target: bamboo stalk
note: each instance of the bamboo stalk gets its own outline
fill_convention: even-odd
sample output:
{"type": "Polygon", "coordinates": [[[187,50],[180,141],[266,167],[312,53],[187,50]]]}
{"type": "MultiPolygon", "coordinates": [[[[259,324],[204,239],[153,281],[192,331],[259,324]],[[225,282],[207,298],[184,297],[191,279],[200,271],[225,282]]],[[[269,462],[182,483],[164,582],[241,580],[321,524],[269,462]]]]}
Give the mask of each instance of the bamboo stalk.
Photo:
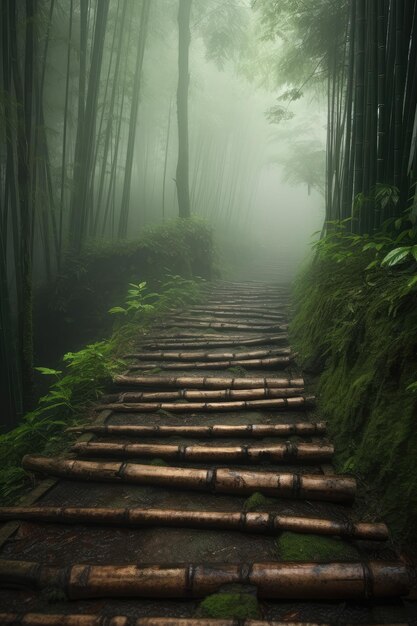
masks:
{"type": "Polygon", "coordinates": [[[323,563],[278,563],[274,562],[227,564],[191,564],[164,566],[158,565],[95,565],[75,564],[66,568],[52,567],[36,562],[0,560],[0,582],[2,586],[41,589],[52,587],[60,589],[72,600],[95,598],[120,598],[124,597],[145,598],[198,598],[213,594],[226,584],[249,584],[257,587],[258,597],[266,599],[318,599],[322,600],[388,598],[405,596],[411,589],[411,571],[403,562],[378,561],[342,563],[335,562],[323,563]]]}
{"type": "Polygon", "coordinates": [[[276,324],[272,325],[262,324],[264,325],[256,324],[248,324],[237,322],[214,322],[192,321],[186,322],[179,319],[178,321],[174,319],[170,324],[165,323],[156,325],[155,328],[165,328],[170,326],[174,326],[180,328],[206,328],[221,329],[242,330],[259,331],[270,332],[283,331],[287,330],[288,326],[287,324],[276,324]]]}
{"type": "Polygon", "coordinates": [[[170,349],[193,348],[209,348],[237,346],[262,345],[274,343],[286,343],[288,340],[288,336],[285,332],[278,335],[268,336],[260,336],[257,338],[241,339],[229,339],[229,336],[224,335],[220,336],[207,336],[193,335],[194,339],[190,339],[182,340],[178,338],[166,337],[144,341],[141,341],[141,347],[151,350],[159,350],[162,348],[170,349]]]}
{"type": "Polygon", "coordinates": [[[264,398],[298,397],[304,388],[281,388],[275,389],[263,388],[236,390],[231,389],[217,390],[193,390],[185,389],[159,392],[130,392],[103,396],[102,401],[109,403],[120,402],[124,403],[131,402],[154,401],[167,401],[185,399],[193,401],[198,400],[244,400],[264,398]]]}
{"type": "Polygon", "coordinates": [[[177,376],[155,375],[140,375],[136,376],[122,375],[116,375],[113,380],[116,385],[131,386],[143,386],[150,387],[154,386],[169,387],[209,388],[214,389],[223,388],[238,389],[259,388],[263,387],[276,388],[304,387],[304,380],[300,377],[242,377],[220,376],[177,376]]]}
{"type": "Polygon", "coordinates": [[[172,459],[179,461],[214,462],[229,462],[258,463],[267,461],[277,463],[300,463],[325,462],[331,460],[334,453],[333,445],[326,443],[295,443],[289,442],[273,444],[234,446],[187,445],[181,444],[162,444],[156,443],[146,444],[140,443],[76,442],[70,450],[82,456],[99,457],[136,458],[138,457],[172,459]]]}
{"type": "Polygon", "coordinates": [[[233,530],[250,533],[277,534],[288,531],[304,534],[316,534],[326,536],[339,536],[350,539],[384,541],[388,539],[388,527],[382,523],[351,522],[350,520],[341,521],[333,519],[313,518],[283,515],[267,512],[213,511],[129,508],[99,508],[35,506],[29,507],[0,507],[0,520],[4,522],[14,520],[28,520],[46,523],[77,524],[94,524],[115,525],[139,527],[154,526],[226,530],[233,530]]]}
{"type": "Polygon", "coordinates": [[[240,313],[243,309],[246,312],[264,314],[269,314],[273,315],[277,314],[282,314],[287,307],[263,306],[262,307],[258,306],[248,305],[242,309],[241,305],[229,304],[223,304],[215,305],[205,304],[204,306],[200,305],[192,305],[187,307],[188,312],[212,312],[217,313],[223,311],[229,313],[236,311],[240,313]]]}
{"type": "Polygon", "coordinates": [[[143,465],[130,462],[95,462],[57,457],[51,458],[34,455],[26,455],[22,461],[23,468],[29,471],[77,480],[126,483],[161,486],[172,488],[234,494],[249,494],[258,491],[270,496],[342,502],[353,501],[356,491],[356,480],[348,476],[314,475],[287,473],[267,472],[252,470],[235,470],[226,468],[202,469],[143,465]]]}
{"type": "Polygon", "coordinates": [[[163,411],[172,412],[219,411],[260,410],[268,409],[283,410],[302,407],[307,408],[314,406],[315,399],[314,396],[299,396],[301,397],[284,398],[261,400],[250,400],[219,402],[175,402],[111,403],[96,405],[96,411],[107,410],[118,412],[152,412],[163,411]]]}
{"type": "Polygon", "coordinates": [[[226,424],[210,425],[192,425],[182,426],[160,425],[90,425],[79,427],[70,427],[65,431],[81,433],[88,432],[104,436],[155,437],[167,437],[174,436],[202,438],[248,437],[252,438],[300,436],[307,436],[320,435],[326,433],[326,424],[322,422],[299,422],[292,424],[244,424],[230,425],[226,424]]]}
{"type": "Polygon", "coordinates": [[[168,317],[168,319],[177,319],[209,321],[244,321],[246,320],[260,323],[264,320],[269,323],[274,322],[283,321],[287,318],[286,314],[277,312],[265,313],[255,313],[251,310],[247,312],[240,307],[240,309],[235,309],[230,311],[217,309],[213,310],[207,310],[203,309],[199,310],[174,310],[168,317]]]}
{"type": "Polygon", "coordinates": [[[129,366],[128,371],[145,371],[158,368],[166,370],[199,369],[227,369],[231,367],[258,368],[267,368],[274,367],[285,368],[289,366],[294,358],[291,357],[272,357],[260,359],[238,359],[219,361],[173,361],[167,362],[159,361],[156,363],[141,363],[129,366]]]}
{"type": "Polygon", "coordinates": [[[291,349],[288,347],[255,350],[244,352],[220,352],[198,351],[194,350],[190,351],[177,352],[173,351],[152,351],[129,353],[122,358],[133,359],[174,360],[192,361],[193,359],[203,361],[220,361],[225,360],[229,361],[237,359],[254,359],[277,356],[286,356],[291,354],[291,349]]]}
{"type": "MultiPolygon", "coordinates": [[[[0,613],[0,623],[4,626],[331,626],[324,624],[319,624],[295,622],[285,622],[245,619],[241,620],[227,619],[209,619],[154,617],[135,618],[121,615],[110,617],[104,615],[82,614],[65,614],[15,613],[0,613]]],[[[391,626],[407,626],[405,625],[387,625],[391,626]]]]}

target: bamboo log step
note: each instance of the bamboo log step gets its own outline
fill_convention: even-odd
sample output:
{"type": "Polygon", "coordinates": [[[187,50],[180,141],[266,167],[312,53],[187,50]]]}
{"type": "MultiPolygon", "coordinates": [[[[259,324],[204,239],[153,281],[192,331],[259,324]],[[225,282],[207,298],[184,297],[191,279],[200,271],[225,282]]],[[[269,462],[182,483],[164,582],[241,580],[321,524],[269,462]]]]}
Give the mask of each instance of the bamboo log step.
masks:
{"type": "MultiPolygon", "coordinates": [[[[223,619],[148,617],[137,618],[120,615],[110,617],[105,615],[87,614],[51,614],[29,613],[0,613],[0,623],[4,626],[331,626],[323,623],[317,624],[309,622],[284,622],[247,619],[223,619]]],[[[407,626],[405,625],[391,625],[384,626],[407,626]]]]}
{"type": "MultiPolygon", "coordinates": [[[[263,315],[268,314],[275,315],[276,313],[283,314],[287,308],[286,304],[282,307],[248,305],[242,308],[241,306],[233,304],[215,305],[206,304],[208,305],[194,305],[188,306],[186,310],[190,312],[200,312],[204,313],[211,312],[217,313],[226,312],[231,315],[235,311],[241,313],[242,311],[250,313],[255,313],[263,315]]],[[[177,308],[176,310],[180,312],[177,308]]]]}
{"type": "Polygon", "coordinates": [[[326,443],[295,443],[289,442],[273,444],[233,446],[225,446],[173,444],[162,444],[156,443],[146,444],[140,443],[78,442],[71,447],[71,451],[79,455],[91,457],[134,458],[138,457],[172,459],[179,461],[190,461],[210,463],[223,462],[259,463],[267,461],[273,463],[315,463],[326,462],[332,459],[334,452],[333,445],[326,443]]]}
{"type": "Polygon", "coordinates": [[[238,389],[261,388],[261,387],[276,388],[304,387],[304,380],[300,377],[244,377],[222,376],[178,376],[156,375],[139,375],[135,376],[123,375],[118,375],[113,378],[113,382],[118,385],[126,386],[140,386],[151,387],[155,386],[181,388],[185,387],[194,388],[221,389],[225,388],[238,389]]]}
{"type": "Polygon", "coordinates": [[[129,366],[128,371],[159,369],[171,370],[192,369],[227,369],[231,367],[240,367],[253,369],[262,368],[285,368],[289,366],[294,358],[290,356],[279,356],[260,359],[239,359],[211,361],[171,361],[169,362],[159,361],[155,363],[141,363],[129,366]]]}
{"type": "Polygon", "coordinates": [[[159,351],[161,352],[152,351],[128,353],[122,358],[133,359],[138,359],[175,360],[180,360],[189,361],[194,359],[198,361],[216,361],[242,359],[254,359],[277,356],[287,356],[291,354],[291,349],[288,347],[265,349],[254,350],[245,352],[241,351],[237,352],[220,352],[198,351],[195,350],[178,352],[174,351],[159,351]]]}
{"type": "Polygon", "coordinates": [[[298,397],[273,399],[263,400],[248,400],[220,402],[175,402],[107,403],[95,406],[97,411],[108,410],[119,412],[151,412],[163,411],[172,412],[199,412],[204,411],[211,412],[249,410],[263,410],[267,409],[280,410],[287,410],[313,407],[315,402],[314,396],[300,396],[298,397]]]}
{"type": "Polygon", "coordinates": [[[97,598],[198,598],[213,594],[226,584],[249,584],[256,587],[258,596],[263,599],[298,600],[314,599],[321,600],[334,600],[384,598],[394,598],[406,595],[411,587],[411,573],[407,565],[401,562],[377,561],[342,563],[268,563],[204,564],[198,563],[166,566],[129,564],[121,565],[75,564],[67,568],[51,567],[37,562],[10,560],[0,560],[0,585],[7,588],[14,587],[33,589],[44,589],[49,587],[60,589],[70,600],[97,598]]]}
{"type": "MultiPolygon", "coordinates": [[[[106,615],[86,614],[64,614],[16,613],[0,613],[0,623],[4,626],[331,626],[323,623],[318,624],[301,622],[284,622],[247,619],[240,620],[230,619],[180,618],[158,617],[147,617],[137,618],[121,615],[110,617],[106,615]]],[[[404,624],[395,625],[391,624],[386,626],[408,626],[404,624]]]]}
{"type": "Polygon", "coordinates": [[[201,400],[205,401],[210,400],[220,401],[229,400],[242,400],[269,398],[298,397],[303,392],[303,388],[280,388],[276,389],[264,388],[256,389],[236,390],[232,389],[216,390],[193,390],[185,389],[159,392],[127,392],[119,394],[111,394],[102,397],[102,401],[107,403],[120,402],[124,403],[128,402],[157,401],[168,401],[184,399],[192,401],[201,400]]]}
{"type": "MultiPolygon", "coordinates": [[[[64,614],[16,613],[0,613],[0,623],[4,626],[331,626],[331,624],[306,622],[284,622],[273,620],[236,619],[185,618],[151,617],[136,618],[123,615],[119,615],[111,617],[93,614],[64,614]]],[[[407,624],[386,624],[383,626],[407,626],[407,624]]]]}
{"type": "Polygon", "coordinates": [[[269,534],[275,535],[285,531],[326,536],[339,536],[345,538],[361,540],[386,541],[389,536],[387,527],[384,523],[351,522],[350,520],[342,521],[326,518],[313,518],[283,515],[266,512],[215,511],[129,508],[106,508],[60,507],[41,506],[17,507],[0,507],[0,521],[22,520],[64,524],[97,524],[141,527],[154,526],[216,530],[233,530],[243,532],[269,534]]]}
{"type": "Polygon", "coordinates": [[[247,324],[239,322],[214,322],[192,321],[187,322],[179,320],[173,320],[170,325],[166,323],[155,325],[155,328],[166,328],[170,326],[174,326],[178,328],[205,328],[238,330],[259,331],[267,332],[286,331],[288,326],[285,324],[276,324],[272,325],[264,324],[247,324]]]}
{"type": "Polygon", "coordinates": [[[356,481],[352,477],[339,475],[329,476],[271,472],[252,470],[236,470],[227,468],[203,469],[143,465],[130,462],[96,462],[58,457],[46,457],[34,455],[26,455],[22,461],[23,468],[28,471],[65,478],[72,480],[125,483],[156,486],[236,495],[249,494],[259,491],[267,495],[295,499],[323,500],[333,502],[349,502],[354,499],[356,492],[356,481]]]}
{"type": "Polygon", "coordinates": [[[168,349],[213,348],[217,348],[237,346],[255,346],[269,344],[278,344],[287,343],[289,334],[281,333],[277,335],[267,336],[259,336],[255,338],[243,339],[229,339],[228,335],[216,336],[206,335],[202,340],[198,339],[199,335],[193,335],[194,339],[183,339],[171,337],[163,337],[160,339],[147,340],[140,343],[141,347],[151,350],[159,350],[163,348],[168,349]]]}
{"type": "Polygon", "coordinates": [[[90,432],[101,436],[158,437],[166,437],[177,436],[193,438],[211,438],[248,437],[252,438],[300,436],[308,436],[321,435],[326,432],[326,424],[322,422],[300,422],[292,424],[244,424],[230,425],[226,424],[208,425],[190,425],[182,426],[160,425],[91,425],[67,428],[67,432],[75,432],[79,433],[90,432]]]}
{"type": "Polygon", "coordinates": [[[194,321],[194,320],[207,321],[225,321],[248,322],[263,323],[262,319],[267,323],[286,321],[287,315],[279,312],[269,313],[254,313],[253,311],[247,312],[241,308],[238,310],[226,311],[216,310],[196,310],[176,311],[167,316],[167,319],[180,319],[194,321]]]}

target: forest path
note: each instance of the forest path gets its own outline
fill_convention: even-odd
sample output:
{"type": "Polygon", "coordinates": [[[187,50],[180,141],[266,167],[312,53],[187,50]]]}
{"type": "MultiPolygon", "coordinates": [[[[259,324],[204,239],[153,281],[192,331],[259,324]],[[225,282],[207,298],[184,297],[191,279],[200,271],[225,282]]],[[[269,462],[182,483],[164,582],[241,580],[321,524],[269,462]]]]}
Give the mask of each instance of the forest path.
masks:
{"type": "MultiPolygon", "coordinates": [[[[114,626],[198,623],[177,621],[184,618],[223,617],[229,603],[237,616],[247,615],[279,623],[410,623],[410,605],[400,600],[410,589],[409,572],[389,545],[384,524],[360,522],[355,504],[356,484],[352,477],[336,475],[331,464],[333,449],[326,436],[326,428],[314,411],[314,399],[305,393],[303,377],[294,362],[287,337],[288,288],[274,284],[216,282],[209,287],[204,304],[173,312],[138,343],[125,376],[116,377],[114,387],[102,401],[95,421],[87,424],[71,453],[59,458],[25,457],[24,466],[32,472],[58,479],[29,509],[0,509],[0,519],[22,519],[16,533],[3,544],[0,556],[0,624],[80,626],[114,626]],[[220,595],[201,601],[217,591],[220,595]]],[[[223,619],[209,624],[233,624],[223,619]]]]}

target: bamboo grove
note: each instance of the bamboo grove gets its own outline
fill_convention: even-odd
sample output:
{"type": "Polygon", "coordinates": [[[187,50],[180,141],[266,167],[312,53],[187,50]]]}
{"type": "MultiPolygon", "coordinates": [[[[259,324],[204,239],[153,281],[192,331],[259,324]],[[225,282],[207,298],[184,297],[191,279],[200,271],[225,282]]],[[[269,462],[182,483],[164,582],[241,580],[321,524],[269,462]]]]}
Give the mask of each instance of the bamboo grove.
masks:
{"type": "Polygon", "coordinates": [[[277,84],[293,87],[283,95],[292,102],[306,92],[325,93],[327,100],[326,194],[326,220],[331,221],[350,220],[352,231],[362,234],[378,231],[387,220],[401,216],[405,210],[414,204],[416,172],[416,121],[417,81],[415,72],[417,48],[417,3],[413,0],[321,0],[317,3],[261,0],[254,0],[252,4],[260,13],[265,40],[282,39],[285,43],[285,51],[278,65],[277,84]]]}
{"type": "Polygon", "coordinates": [[[378,0],[352,1],[348,4],[346,44],[334,52],[329,75],[329,130],[327,164],[328,219],[343,219],[353,217],[353,230],[360,233],[370,233],[380,229],[383,223],[390,218],[401,216],[402,212],[414,202],[416,173],[416,125],[417,79],[415,69],[417,56],[417,4],[409,0],[378,0]],[[384,202],[384,189],[395,189],[399,201],[384,202]]]}
{"type": "MultiPolygon", "coordinates": [[[[221,199],[226,217],[245,185],[239,185],[238,149],[230,157],[234,177],[220,195],[213,194],[213,180],[225,174],[214,170],[217,154],[202,154],[203,147],[208,146],[209,131],[200,130],[189,146],[188,127],[189,43],[192,38],[200,38],[210,55],[210,42],[227,22],[230,7],[213,7],[198,0],[159,0],[28,0],[24,2],[5,0],[1,4],[1,27],[0,108],[1,122],[0,175],[0,258],[1,394],[7,401],[6,413],[21,414],[31,406],[33,362],[33,294],[37,285],[55,281],[65,270],[66,258],[78,255],[90,242],[133,238],[141,226],[177,216],[188,217],[191,211],[207,215],[221,199]],[[155,103],[154,75],[164,86],[155,103]],[[161,46],[168,59],[166,71],[159,61],[161,46]],[[189,149],[193,159],[189,166],[189,149]]],[[[234,42],[223,41],[219,54],[228,59],[234,42]]]]}

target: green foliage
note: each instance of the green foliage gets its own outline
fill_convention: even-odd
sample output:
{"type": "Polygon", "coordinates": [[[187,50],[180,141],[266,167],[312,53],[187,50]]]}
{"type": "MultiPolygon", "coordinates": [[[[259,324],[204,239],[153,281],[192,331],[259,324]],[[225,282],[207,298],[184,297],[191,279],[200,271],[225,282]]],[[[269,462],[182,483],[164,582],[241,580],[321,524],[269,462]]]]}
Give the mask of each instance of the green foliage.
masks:
{"type": "Polygon", "coordinates": [[[261,508],[266,506],[270,501],[269,499],[265,497],[261,492],[255,492],[249,497],[245,501],[243,507],[244,511],[253,511],[257,509],[261,509],[261,508]]]}
{"type": "Polygon", "coordinates": [[[280,537],[276,540],[276,546],[280,559],[284,561],[310,561],[317,562],[340,561],[354,561],[359,559],[359,555],[357,550],[353,546],[339,538],[331,538],[318,535],[293,533],[288,531],[282,533],[280,537]]]}
{"type": "Polygon", "coordinates": [[[259,606],[256,597],[250,594],[238,593],[217,593],[205,598],[200,605],[198,611],[198,615],[202,617],[230,619],[232,618],[239,619],[259,618],[261,616],[259,606]]]}
{"type": "MultiPolygon", "coordinates": [[[[295,296],[297,313],[291,325],[292,341],[305,368],[321,373],[318,392],[320,414],[328,421],[330,432],[335,441],[338,467],[361,475],[372,482],[375,495],[375,514],[386,518],[395,532],[409,537],[417,521],[417,472],[415,461],[417,450],[416,411],[417,329],[416,284],[413,265],[403,270],[378,264],[369,270],[370,255],[375,254],[374,248],[363,252],[363,237],[358,245],[353,245],[350,235],[337,246],[337,230],[318,245],[319,254],[297,283],[295,296]]],[[[371,504],[367,498],[368,513],[371,504]]]]}
{"type": "MultiPolygon", "coordinates": [[[[89,404],[97,399],[114,373],[125,365],[117,356],[126,351],[132,340],[149,328],[150,324],[170,307],[197,301],[203,282],[200,278],[194,281],[177,276],[169,276],[162,282],[161,293],[147,292],[146,282],[130,284],[128,290],[124,307],[115,307],[111,312],[124,322],[116,325],[114,333],[108,340],[93,343],[76,352],[69,352],[63,356],[64,371],[41,367],[35,369],[44,376],[51,376],[53,381],[47,394],[40,399],[37,407],[25,416],[17,428],[0,436],[0,456],[4,464],[0,472],[0,499],[6,502],[11,501],[26,483],[26,476],[20,465],[21,458],[26,454],[35,452],[47,454],[56,453],[66,449],[69,443],[65,428],[78,423],[88,408],[89,404]]],[[[155,463],[162,464],[161,460],[156,459],[155,463]]]]}

